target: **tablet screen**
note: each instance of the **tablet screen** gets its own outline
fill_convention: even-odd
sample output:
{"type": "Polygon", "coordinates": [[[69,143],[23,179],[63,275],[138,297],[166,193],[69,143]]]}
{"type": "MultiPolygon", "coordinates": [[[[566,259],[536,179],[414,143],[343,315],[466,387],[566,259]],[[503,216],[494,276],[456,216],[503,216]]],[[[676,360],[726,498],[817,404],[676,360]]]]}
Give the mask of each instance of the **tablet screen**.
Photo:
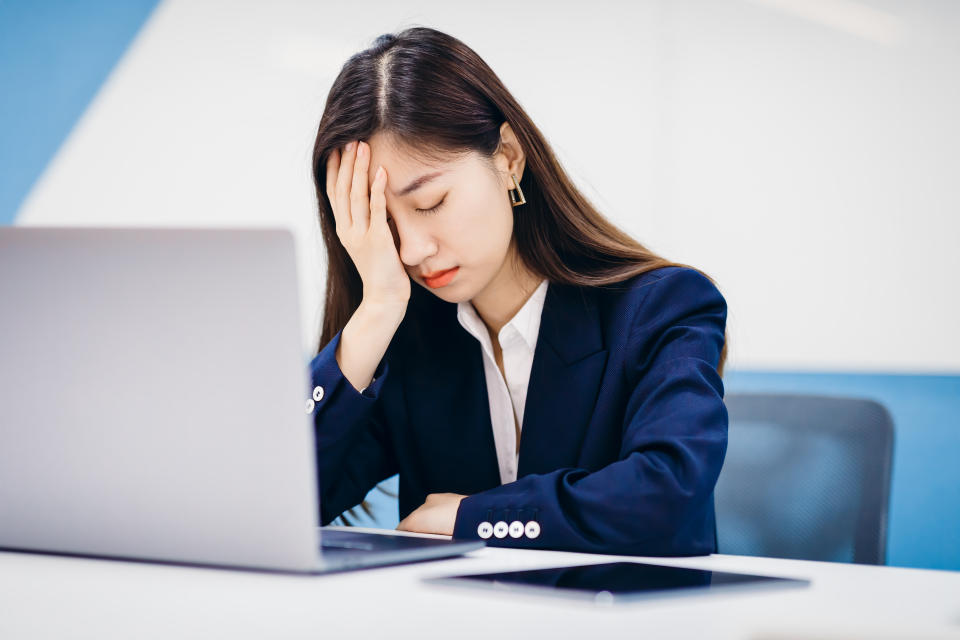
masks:
{"type": "Polygon", "coordinates": [[[622,561],[618,562],[494,573],[462,575],[439,578],[427,578],[427,582],[483,586],[506,590],[515,590],[590,598],[601,603],[655,596],[666,596],[731,590],[738,587],[808,586],[808,580],[715,571],[648,564],[637,562],[622,561]]]}

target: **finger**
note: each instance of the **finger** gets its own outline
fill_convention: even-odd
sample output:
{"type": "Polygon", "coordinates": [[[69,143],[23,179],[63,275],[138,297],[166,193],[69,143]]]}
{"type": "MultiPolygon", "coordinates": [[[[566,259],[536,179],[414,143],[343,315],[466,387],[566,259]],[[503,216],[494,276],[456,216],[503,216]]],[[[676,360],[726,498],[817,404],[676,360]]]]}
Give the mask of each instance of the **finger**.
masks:
{"type": "Polygon", "coordinates": [[[340,208],[336,200],[336,184],[340,161],[340,153],[339,149],[335,148],[330,153],[327,160],[326,169],[326,194],[330,203],[334,215],[337,232],[340,233],[344,221],[341,219],[340,208]]]}
{"type": "Polygon", "coordinates": [[[352,173],[356,152],[356,141],[351,141],[346,147],[342,155],[341,161],[338,172],[336,191],[337,205],[340,209],[342,221],[349,227],[353,224],[352,214],[350,210],[350,188],[352,177],[352,173]]]}
{"type": "Polygon", "coordinates": [[[339,168],[340,152],[338,148],[333,148],[329,154],[326,163],[326,176],[325,187],[327,196],[333,204],[335,196],[337,173],[339,168]]]}
{"type": "Polygon", "coordinates": [[[369,145],[362,141],[357,143],[357,150],[353,173],[350,199],[351,203],[351,213],[354,224],[362,231],[366,231],[369,225],[369,199],[368,176],[370,152],[369,145]]]}
{"type": "Polygon", "coordinates": [[[381,166],[379,166],[373,182],[371,186],[370,197],[370,224],[372,228],[375,224],[378,227],[387,225],[387,220],[385,196],[385,189],[387,182],[386,170],[381,166]]]}

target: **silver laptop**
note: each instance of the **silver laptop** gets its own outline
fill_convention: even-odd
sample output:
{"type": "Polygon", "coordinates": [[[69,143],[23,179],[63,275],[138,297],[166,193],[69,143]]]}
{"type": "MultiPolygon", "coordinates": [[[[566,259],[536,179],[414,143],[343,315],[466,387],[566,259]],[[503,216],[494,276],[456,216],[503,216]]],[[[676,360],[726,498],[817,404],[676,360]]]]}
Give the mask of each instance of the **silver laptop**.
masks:
{"type": "Polygon", "coordinates": [[[320,528],[313,426],[303,404],[309,393],[308,359],[303,348],[293,235],[284,229],[193,229],[0,227],[0,548],[192,564],[317,573],[456,556],[483,546],[481,542],[320,528]]]}

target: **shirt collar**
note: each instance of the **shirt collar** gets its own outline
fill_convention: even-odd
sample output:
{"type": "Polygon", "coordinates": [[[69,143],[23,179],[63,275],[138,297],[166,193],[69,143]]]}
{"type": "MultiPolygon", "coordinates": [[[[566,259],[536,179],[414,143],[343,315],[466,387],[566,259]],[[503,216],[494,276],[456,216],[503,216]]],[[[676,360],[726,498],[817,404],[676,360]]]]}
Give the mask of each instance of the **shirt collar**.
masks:
{"type": "MultiPolygon", "coordinates": [[[[510,333],[515,332],[519,334],[526,344],[530,351],[534,351],[538,336],[544,303],[549,282],[544,279],[512,318],[500,330],[498,337],[502,344],[505,337],[510,333]]],[[[462,326],[484,344],[490,339],[485,325],[470,301],[457,303],[457,314],[458,320],[462,326]]]]}

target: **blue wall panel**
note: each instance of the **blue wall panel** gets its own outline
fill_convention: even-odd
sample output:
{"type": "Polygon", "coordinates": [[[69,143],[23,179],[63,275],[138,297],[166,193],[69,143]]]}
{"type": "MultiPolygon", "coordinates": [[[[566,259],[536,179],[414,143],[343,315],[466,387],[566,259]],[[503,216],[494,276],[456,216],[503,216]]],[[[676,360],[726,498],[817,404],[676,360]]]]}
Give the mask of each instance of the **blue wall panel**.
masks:
{"type": "Polygon", "coordinates": [[[960,376],[770,372],[730,371],[725,374],[726,392],[784,392],[850,396],[870,398],[886,406],[894,419],[895,435],[889,526],[887,564],[900,566],[960,570],[960,428],[960,376]]]}
{"type": "Polygon", "coordinates": [[[0,0],[0,224],[11,224],[22,201],[107,77],[153,9],[158,0],[90,0],[82,2],[62,0],[0,0]]]}

